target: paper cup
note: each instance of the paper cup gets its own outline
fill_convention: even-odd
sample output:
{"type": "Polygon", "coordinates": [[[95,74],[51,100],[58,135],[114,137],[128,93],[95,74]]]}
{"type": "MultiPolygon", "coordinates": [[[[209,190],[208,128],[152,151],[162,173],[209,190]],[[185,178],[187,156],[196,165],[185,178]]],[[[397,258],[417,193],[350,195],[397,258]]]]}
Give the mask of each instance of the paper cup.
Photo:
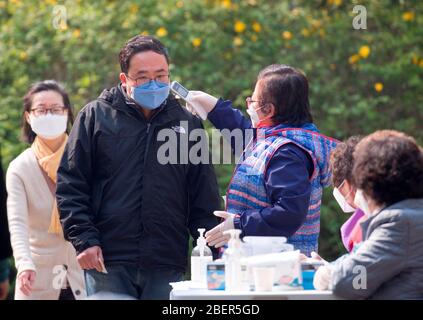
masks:
{"type": "Polygon", "coordinates": [[[252,268],[253,274],[255,287],[255,291],[272,291],[273,287],[275,270],[275,267],[254,267],[252,268]]]}

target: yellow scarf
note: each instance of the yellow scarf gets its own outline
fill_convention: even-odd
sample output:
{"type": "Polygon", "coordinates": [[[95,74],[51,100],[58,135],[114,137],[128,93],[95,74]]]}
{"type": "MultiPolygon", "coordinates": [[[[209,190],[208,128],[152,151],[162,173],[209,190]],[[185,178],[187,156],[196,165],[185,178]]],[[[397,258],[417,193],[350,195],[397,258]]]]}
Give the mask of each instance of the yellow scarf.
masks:
{"type": "MultiPolygon", "coordinates": [[[[57,181],[57,173],[64,150],[69,136],[65,135],[65,139],[59,149],[55,153],[40,139],[36,137],[31,147],[36,156],[38,163],[55,185],[56,185],[57,181]]],[[[62,234],[62,228],[60,222],[59,212],[57,206],[56,198],[54,196],[54,201],[50,225],[48,231],[50,233],[62,234]]]]}

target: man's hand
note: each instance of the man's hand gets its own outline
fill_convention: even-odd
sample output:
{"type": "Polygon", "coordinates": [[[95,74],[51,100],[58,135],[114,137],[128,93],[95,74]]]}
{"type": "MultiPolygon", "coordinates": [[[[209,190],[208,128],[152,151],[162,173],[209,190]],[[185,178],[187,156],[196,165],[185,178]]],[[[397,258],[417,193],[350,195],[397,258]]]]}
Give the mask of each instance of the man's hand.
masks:
{"type": "Polygon", "coordinates": [[[9,290],[9,281],[7,278],[6,280],[0,283],[0,300],[5,300],[7,298],[9,290]]]}
{"type": "Polygon", "coordinates": [[[32,290],[35,280],[36,273],[32,270],[25,270],[21,272],[20,272],[17,278],[18,282],[18,285],[20,290],[24,295],[29,296],[32,290]]]}
{"type": "Polygon", "coordinates": [[[206,240],[209,246],[214,246],[217,248],[222,246],[228,242],[230,238],[230,235],[224,234],[222,233],[227,230],[234,229],[234,222],[233,222],[235,215],[225,211],[214,211],[214,215],[226,219],[222,223],[218,225],[214,228],[205,233],[206,240]]]}
{"type": "MultiPolygon", "coordinates": [[[[204,109],[204,110],[207,114],[213,110],[217,103],[218,99],[204,92],[200,91],[190,91],[190,102],[199,106],[204,109]]],[[[194,107],[189,103],[188,104],[187,102],[186,107],[191,113],[195,115],[197,114],[194,107]]]]}
{"type": "Polygon", "coordinates": [[[98,246],[94,246],[85,250],[77,256],[77,260],[82,269],[86,270],[95,269],[100,272],[104,271],[102,267],[103,263],[103,257],[101,248],[98,246]]]}

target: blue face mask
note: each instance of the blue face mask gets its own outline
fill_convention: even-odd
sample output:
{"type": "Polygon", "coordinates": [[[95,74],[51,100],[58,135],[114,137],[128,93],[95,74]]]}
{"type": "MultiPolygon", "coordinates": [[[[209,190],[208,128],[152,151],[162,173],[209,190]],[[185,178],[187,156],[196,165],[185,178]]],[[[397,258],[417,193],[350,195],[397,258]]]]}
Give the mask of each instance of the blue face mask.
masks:
{"type": "Polygon", "coordinates": [[[140,105],[145,108],[151,110],[155,109],[161,106],[162,104],[167,98],[169,94],[169,84],[153,80],[138,86],[134,87],[131,94],[131,98],[140,105]]]}

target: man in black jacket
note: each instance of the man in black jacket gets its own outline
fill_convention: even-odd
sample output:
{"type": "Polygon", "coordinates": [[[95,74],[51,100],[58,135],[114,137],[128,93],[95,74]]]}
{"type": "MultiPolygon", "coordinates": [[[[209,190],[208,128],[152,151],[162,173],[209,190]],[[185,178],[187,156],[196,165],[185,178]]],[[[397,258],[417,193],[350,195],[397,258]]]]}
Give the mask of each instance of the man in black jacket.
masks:
{"type": "Polygon", "coordinates": [[[185,110],[169,92],[169,60],[166,48],[155,38],[148,36],[136,36],[128,41],[119,54],[121,69],[119,86],[102,92],[99,98],[85,106],[78,115],[72,130],[58,171],[57,198],[64,235],[76,248],[80,265],[84,269],[88,295],[104,291],[123,294],[142,299],[168,299],[170,290],[169,282],[181,280],[187,264],[189,232],[196,240],[199,228],[212,229],[218,222],[212,211],[219,209],[220,201],[216,179],[212,165],[204,162],[196,164],[190,161],[181,161],[166,163],[158,155],[167,142],[160,138],[160,132],[172,130],[175,135],[174,147],[183,153],[197,143],[186,139],[193,129],[202,129],[201,121],[185,110]],[[181,148],[187,140],[188,148],[181,148]]]}

